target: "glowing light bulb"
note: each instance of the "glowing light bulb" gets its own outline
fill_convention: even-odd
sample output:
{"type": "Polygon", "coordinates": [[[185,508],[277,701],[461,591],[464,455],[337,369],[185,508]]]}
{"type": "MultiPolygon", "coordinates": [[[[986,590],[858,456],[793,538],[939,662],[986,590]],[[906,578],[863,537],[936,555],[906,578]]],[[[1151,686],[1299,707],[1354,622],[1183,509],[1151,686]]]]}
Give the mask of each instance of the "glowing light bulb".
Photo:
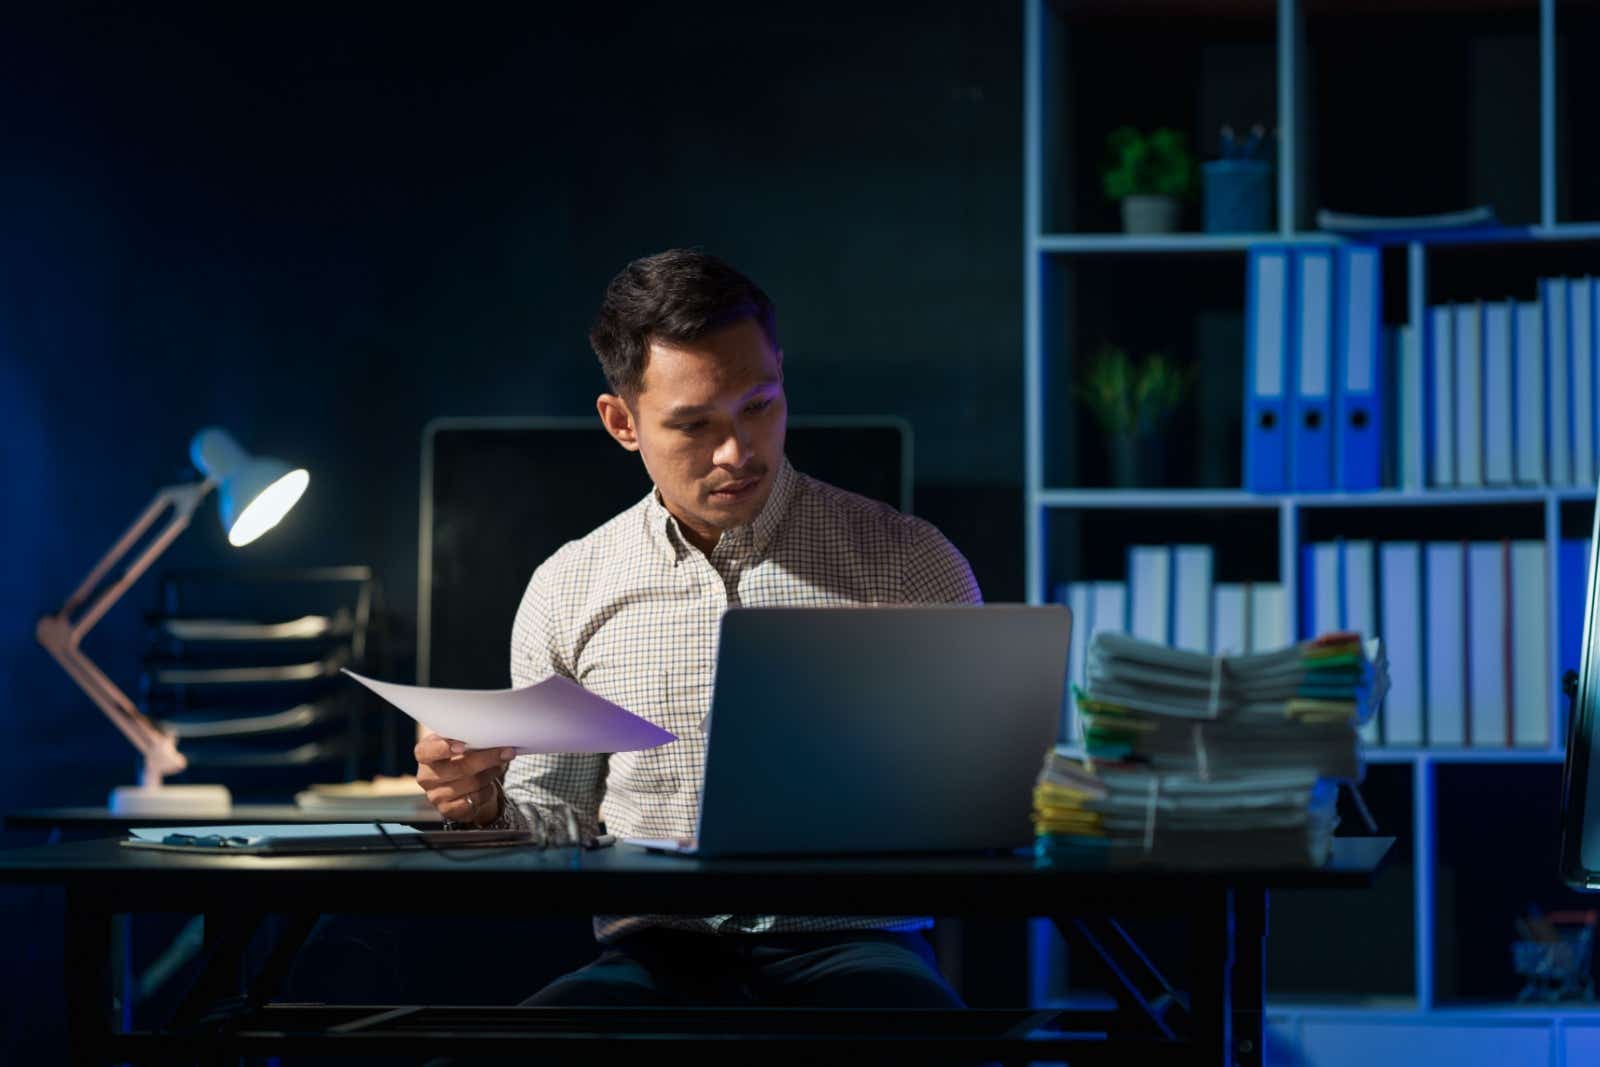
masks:
{"type": "Polygon", "coordinates": [[[309,483],[309,473],[302,468],[289,472],[271,484],[246,505],[228,532],[228,540],[235,548],[247,545],[275,526],[303,495],[309,483]]]}

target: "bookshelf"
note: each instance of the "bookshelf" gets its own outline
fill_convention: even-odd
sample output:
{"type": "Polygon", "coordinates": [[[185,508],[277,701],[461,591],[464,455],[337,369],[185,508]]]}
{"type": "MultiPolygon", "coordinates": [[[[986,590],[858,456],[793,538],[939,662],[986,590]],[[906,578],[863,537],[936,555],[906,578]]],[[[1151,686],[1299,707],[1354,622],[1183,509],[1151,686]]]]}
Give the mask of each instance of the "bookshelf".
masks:
{"type": "MultiPolygon", "coordinates": [[[[1599,75],[1575,57],[1600,45],[1600,16],[1565,2],[1326,2],[1112,3],[1024,0],[1024,205],[1025,573],[1029,602],[1047,602],[1058,582],[1109,577],[1091,572],[1128,545],[1156,540],[1218,542],[1218,567],[1257,568],[1228,580],[1281,580],[1291,614],[1296,610],[1301,546],[1316,538],[1437,529],[1439,539],[1454,539],[1462,522],[1544,540],[1548,565],[1551,678],[1558,678],[1557,549],[1592,520],[1593,487],[1256,494],[1239,489],[1245,257],[1260,242],[1337,246],[1344,238],[1312,228],[1319,206],[1408,215],[1492,201],[1502,226],[1383,242],[1385,326],[1418,325],[1437,301],[1499,297],[1544,269],[1600,274],[1600,193],[1571,172],[1600,154],[1580,132],[1600,114],[1599,75]],[[1186,128],[1199,158],[1212,158],[1205,125],[1246,105],[1279,130],[1273,229],[1257,234],[1121,235],[1093,180],[1107,130],[1120,123],[1186,128]],[[1157,487],[1103,488],[1106,461],[1071,395],[1074,367],[1104,329],[1128,328],[1129,346],[1187,348],[1213,391],[1196,399],[1208,409],[1173,434],[1195,453],[1157,487]],[[1341,172],[1337,160],[1357,131],[1327,98],[1351,90],[1346,61],[1364,38],[1397,42],[1377,47],[1371,77],[1404,67],[1403,49],[1438,38],[1440,51],[1465,55],[1462,77],[1508,86],[1492,115],[1478,94],[1420,135],[1412,168],[1437,155],[1445,171],[1385,191],[1373,176],[1341,172]],[[1514,165],[1457,142],[1473,123],[1487,123],[1515,149],[1514,165]],[[1143,51],[1143,67],[1165,74],[1120,100],[1109,73],[1143,51]],[[1407,201],[1433,185],[1467,199],[1442,204],[1407,201]]],[[[1378,814],[1405,844],[1370,899],[1274,900],[1273,930],[1298,952],[1340,951],[1304,929],[1320,908],[1341,909],[1327,939],[1376,937],[1405,942],[1384,960],[1390,973],[1374,992],[1357,978],[1339,990],[1269,989],[1271,1043],[1308,1065],[1367,1055],[1380,1063],[1453,1055],[1461,1062],[1577,1063],[1600,1051],[1600,1005],[1519,1005],[1484,976],[1489,965],[1462,937],[1485,939],[1509,958],[1511,915],[1489,911],[1504,886],[1477,889],[1466,847],[1477,794],[1505,794],[1510,811],[1526,816],[1524,851],[1486,866],[1528,865],[1527,897],[1554,906],[1593,906],[1593,902],[1548,897],[1558,840],[1548,806],[1559,803],[1565,699],[1552,685],[1550,747],[1516,749],[1372,748],[1367,786],[1385,806],[1378,814]]],[[[1033,931],[1033,995],[1041,1006],[1068,1000],[1056,936],[1042,925],[1033,931]]],[[[1434,85],[1397,107],[1402,124],[1451,97],[1450,85],[1434,85]]],[[[1407,135],[1391,131],[1375,141],[1403,153],[1407,135]]]]}

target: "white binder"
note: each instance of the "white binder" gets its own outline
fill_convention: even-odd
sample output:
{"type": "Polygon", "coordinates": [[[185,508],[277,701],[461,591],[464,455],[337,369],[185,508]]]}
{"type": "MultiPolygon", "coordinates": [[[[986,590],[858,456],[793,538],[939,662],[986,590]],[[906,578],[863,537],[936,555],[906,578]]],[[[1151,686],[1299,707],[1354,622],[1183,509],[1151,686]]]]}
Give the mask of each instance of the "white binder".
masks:
{"type": "Polygon", "coordinates": [[[1423,651],[1424,603],[1422,596],[1421,545],[1416,542],[1387,542],[1380,547],[1382,600],[1380,630],[1389,664],[1390,690],[1382,705],[1386,744],[1399,747],[1414,747],[1423,745],[1424,678],[1425,664],[1423,651]]]}
{"type": "Polygon", "coordinates": [[[1515,303],[1513,364],[1516,383],[1516,433],[1515,478],[1518,485],[1537,486],[1548,484],[1548,473],[1546,467],[1547,406],[1546,372],[1540,304],[1536,301],[1515,303]]]}
{"type": "Polygon", "coordinates": [[[1482,365],[1482,320],[1481,307],[1475,303],[1454,306],[1455,329],[1454,338],[1456,397],[1455,415],[1456,437],[1456,484],[1464,489],[1483,486],[1484,434],[1482,365]]]}

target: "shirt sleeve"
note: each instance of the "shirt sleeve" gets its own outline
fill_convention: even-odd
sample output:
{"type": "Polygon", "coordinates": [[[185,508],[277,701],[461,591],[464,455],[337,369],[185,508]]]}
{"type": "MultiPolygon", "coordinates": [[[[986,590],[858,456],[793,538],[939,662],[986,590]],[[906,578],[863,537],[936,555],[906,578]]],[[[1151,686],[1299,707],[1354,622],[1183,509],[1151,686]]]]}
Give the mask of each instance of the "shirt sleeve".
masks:
{"type": "Polygon", "coordinates": [[[967,560],[934,526],[924,520],[913,518],[912,537],[906,559],[904,586],[907,603],[923,603],[982,604],[982,594],[967,560]]]}
{"type": "MultiPolygon", "coordinates": [[[[530,829],[547,845],[565,845],[592,838],[599,833],[599,806],[604,796],[608,758],[606,754],[560,753],[519,755],[508,765],[503,783],[501,813],[489,828],[530,829]]],[[[547,561],[533,574],[512,625],[510,673],[513,686],[531,685],[554,673],[573,679],[573,669],[560,650],[558,637],[561,606],[555,595],[559,556],[547,561]]]]}

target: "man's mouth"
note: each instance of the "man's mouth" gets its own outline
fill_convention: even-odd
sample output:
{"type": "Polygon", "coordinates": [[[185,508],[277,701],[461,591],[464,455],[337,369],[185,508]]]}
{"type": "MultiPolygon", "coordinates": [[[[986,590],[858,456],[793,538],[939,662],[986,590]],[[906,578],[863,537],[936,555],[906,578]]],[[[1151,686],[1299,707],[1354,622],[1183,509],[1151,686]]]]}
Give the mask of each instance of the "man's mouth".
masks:
{"type": "Polygon", "coordinates": [[[752,491],[761,481],[760,476],[756,476],[732,483],[722,489],[711,491],[710,496],[713,501],[722,502],[729,502],[742,498],[752,491]]]}

